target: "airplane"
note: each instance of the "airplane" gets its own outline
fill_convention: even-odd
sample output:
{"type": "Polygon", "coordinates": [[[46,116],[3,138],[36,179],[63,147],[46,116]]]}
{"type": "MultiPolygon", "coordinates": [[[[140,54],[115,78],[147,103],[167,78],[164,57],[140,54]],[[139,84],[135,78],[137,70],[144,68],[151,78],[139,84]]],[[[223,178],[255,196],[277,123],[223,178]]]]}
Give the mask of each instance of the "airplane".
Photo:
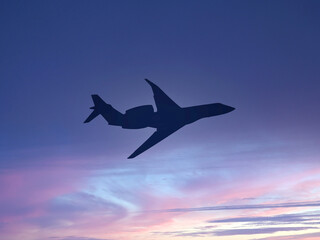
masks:
{"type": "Polygon", "coordinates": [[[156,130],[145,142],[128,157],[128,159],[132,159],[155,145],[164,139],[184,126],[192,123],[200,119],[219,115],[228,113],[236,109],[234,108],[220,103],[216,103],[187,107],[181,107],[169,97],[155,84],[146,78],[145,81],[151,86],[154,96],[154,100],[156,105],[157,111],[154,110],[152,105],[145,105],[132,108],[128,110],[124,114],[114,109],[111,105],[106,103],[96,94],[91,95],[95,106],[89,108],[94,110],[84,122],[85,124],[91,121],[99,115],[101,115],[107,121],[109,125],[120,126],[124,129],[139,129],[149,127],[155,128],[156,130]]]}

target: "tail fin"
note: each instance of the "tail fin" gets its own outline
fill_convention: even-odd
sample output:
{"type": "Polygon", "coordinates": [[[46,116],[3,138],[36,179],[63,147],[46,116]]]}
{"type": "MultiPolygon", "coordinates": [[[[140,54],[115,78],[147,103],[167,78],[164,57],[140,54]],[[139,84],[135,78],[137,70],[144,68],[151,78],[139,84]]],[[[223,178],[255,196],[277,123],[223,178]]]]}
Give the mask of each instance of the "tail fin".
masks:
{"type": "Polygon", "coordinates": [[[111,106],[111,105],[106,103],[97,95],[92,95],[92,99],[94,103],[94,107],[89,108],[94,110],[84,122],[85,123],[87,123],[91,121],[95,118],[100,114],[101,114],[110,125],[121,125],[122,121],[123,114],[118,111],[111,106]]]}

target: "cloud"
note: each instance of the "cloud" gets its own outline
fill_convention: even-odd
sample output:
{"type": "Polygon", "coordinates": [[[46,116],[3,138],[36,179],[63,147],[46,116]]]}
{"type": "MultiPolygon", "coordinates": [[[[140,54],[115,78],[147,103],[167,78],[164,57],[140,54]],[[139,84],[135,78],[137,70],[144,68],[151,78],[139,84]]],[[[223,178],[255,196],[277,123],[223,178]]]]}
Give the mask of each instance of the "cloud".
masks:
{"type": "Polygon", "coordinates": [[[261,204],[241,205],[234,205],[214,206],[205,207],[191,208],[178,208],[170,209],[158,210],[154,210],[154,212],[185,212],[206,211],[211,211],[232,210],[237,210],[258,209],[263,209],[270,208],[268,209],[281,208],[288,208],[305,207],[309,207],[320,206],[320,201],[307,201],[303,202],[289,202],[285,203],[267,204],[261,204]]]}
{"type": "Polygon", "coordinates": [[[241,235],[245,235],[264,234],[268,234],[277,232],[282,231],[298,231],[312,229],[318,229],[315,227],[274,227],[272,228],[259,228],[253,229],[255,228],[239,229],[233,229],[219,230],[214,232],[214,235],[218,236],[222,236],[241,235]]]}
{"type": "Polygon", "coordinates": [[[299,214],[286,214],[271,216],[265,216],[259,217],[261,216],[253,217],[245,217],[229,218],[207,221],[210,223],[242,223],[246,222],[246,223],[250,222],[259,223],[269,223],[273,222],[280,223],[287,223],[285,224],[292,223],[300,223],[305,222],[310,223],[310,221],[318,220],[320,215],[320,214],[306,214],[301,213],[299,214]]]}
{"type": "Polygon", "coordinates": [[[0,187],[1,191],[0,206],[0,239],[35,239],[32,233],[25,234],[34,231],[39,231],[47,236],[51,235],[52,231],[58,232],[64,235],[73,236],[75,233],[68,229],[78,229],[76,233],[81,236],[100,236],[94,234],[94,232],[103,231],[107,225],[109,226],[121,218],[125,217],[127,212],[121,205],[94,195],[83,192],[80,187],[85,186],[89,174],[86,172],[65,168],[54,167],[50,169],[19,169],[2,171],[0,175],[0,187]],[[79,234],[81,231],[83,235],[79,234]]]}
{"type": "Polygon", "coordinates": [[[152,232],[155,234],[180,237],[194,237],[215,236],[223,236],[244,235],[248,235],[265,234],[269,234],[278,232],[295,231],[299,231],[313,229],[319,229],[316,227],[274,227],[270,228],[253,228],[231,229],[223,229],[211,231],[197,231],[193,232],[187,231],[183,231],[161,232],[152,232]]]}
{"type": "Polygon", "coordinates": [[[43,169],[40,171],[37,169],[29,169],[23,170],[21,169],[13,171],[5,171],[0,174],[0,190],[2,188],[0,202],[0,220],[3,220],[8,223],[43,215],[45,213],[48,202],[56,197],[75,191],[83,181],[83,174],[78,171],[74,171],[70,169],[56,168],[50,169],[43,169]]]}
{"type": "Polygon", "coordinates": [[[71,236],[68,236],[64,237],[51,237],[48,239],[57,240],[112,240],[110,239],[93,238],[81,237],[71,236]]]}
{"type": "Polygon", "coordinates": [[[69,194],[59,197],[52,199],[49,205],[46,209],[46,213],[45,215],[29,220],[34,224],[42,228],[49,227],[64,227],[66,221],[67,222],[71,223],[75,226],[80,225],[85,223],[88,226],[94,222],[98,222],[103,223],[106,225],[111,224],[116,220],[124,218],[127,214],[127,212],[125,208],[119,205],[94,195],[82,192],[77,192],[75,193],[69,194]]]}
{"type": "Polygon", "coordinates": [[[306,240],[308,239],[312,240],[319,239],[320,237],[320,232],[313,232],[315,233],[298,234],[292,235],[280,236],[270,237],[260,238],[250,239],[253,240],[306,240]]]}
{"type": "MultiPolygon", "coordinates": [[[[229,210],[254,209],[274,209],[280,213],[272,213],[273,217],[269,218],[268,224],[277,223],[275,217],[281,218],[279,214],[285,213],[282,208],[286,208],[320,206],[320,201],[310,201],[312,196],[304,198],[299,195],[302,191],[296,191],[295,184],[310,180],[300,188],[314,191],[317,181],[310,177],[315,176],[320,172],[318,167],[302,167],[294,165],[287,167],[285,173],[276,168],[256,169],[252,171],[240,164],[239,169],[233,161],[229,166],[221,165],[222,161],[213,161],[209,164],[207,160],[195,162],[195,158],[182,155],[178,158],[173,156],[163,161],[154,162],[149,159],[133,161],[123,161],[116,164],[111,160],[100,164],[101,159],[97,158],[80,160],[73,158],[69,160],[54,159],[50,162],[47,158],[40,165],[35,159],[29,167],[17,166],[10,168],[0,169],[0,186],[2,190],[2,195],[0,199],[0,224],[1,232],[0,236],[5,240],[13,237],[20,240],[27,231],[39,231],[44,237],[52,236],[53,231],[67,237],[61,240],[76,240],[78,236],[84,237],[88,236],[97,238],[110,237],[133,239],[137,236],[148,236],[152,231],[165,230],[175,230],[176,219],[183,223],[186,229],[190,221],[196,224],[202,223],[207,224],[207,220],[213,219],[212,212],[203,213],[203,211],[222,211],[218,213],[221,222],[244,221],[251,223],[262,223],[267,220],[262,217],[258,218],[234,219],[228,219],[224,212],[229,210]],[[300,202],[274,203],[280,199],[285,202],[289,199],[306,199],[300,202]],[[86,167],[89,160],[93,162],[94,167],[86,167]],[[261,200],[266,203],[272,199],[273,204],[261,204],[261,200]],[[188,214],[184,213],[202,211],[196,218],[196,213],[188,214]],[[205,207],[197,206],[207,206],[210,201],[213,206],[205,207]],[[107,226],[109,235],[104,235],[107,226]],[[97,170],[96,166],[104,166],[97,170]],[[173,158],[177,160],[168,162],[173,158]],[[272,179],[267,177],[273,175],[272,179]]],[[[212,235],[216,233],[211,229],[197,229],[178,232],[174,235],[185,236],[201,236],[205,234],[212,235]]],[[[294,221],[295,216],[286,216],[287,222],[294,221]]],[[[269,212],[259,216],[269,216],[269,212]]],[[[315,227],[315,222],[307,222],[315,227]]],[[[25,240],[34,239],[30,232],[30,238],[25,240]]],[[[251,226],[242,226],[246,229],[251,226]]],[[[79,240],[88,240],[84,238],[79,240]]]]}

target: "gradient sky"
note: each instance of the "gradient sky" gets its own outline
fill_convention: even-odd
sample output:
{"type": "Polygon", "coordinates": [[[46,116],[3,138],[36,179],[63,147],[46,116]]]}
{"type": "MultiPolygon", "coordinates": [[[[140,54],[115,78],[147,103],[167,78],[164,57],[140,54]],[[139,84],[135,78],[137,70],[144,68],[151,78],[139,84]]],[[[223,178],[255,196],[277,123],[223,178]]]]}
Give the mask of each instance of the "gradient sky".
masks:
{"type": "Polygon", "coordinates": [[[0,80],[0,102],[2,112],[0,116],[0,240],[151,240],[175,239],[260,240],[314,240],[320,238],[320,67],[320,1],[186,1],[8,1],[0,1],[0,80]],[[110,126],[100,117],[88,124],[83,124],[92,106],[90,95],[96,93],[121,112],[136,106],[154,103],[151,89],[143,78],[150,78],[181,106],[186,106],[218,102],[237,108],[229,114],[202,120],[183,128],[137,158],[128,160],[128,156],[151,135],[154,129],[128,130],[110,126]]]}

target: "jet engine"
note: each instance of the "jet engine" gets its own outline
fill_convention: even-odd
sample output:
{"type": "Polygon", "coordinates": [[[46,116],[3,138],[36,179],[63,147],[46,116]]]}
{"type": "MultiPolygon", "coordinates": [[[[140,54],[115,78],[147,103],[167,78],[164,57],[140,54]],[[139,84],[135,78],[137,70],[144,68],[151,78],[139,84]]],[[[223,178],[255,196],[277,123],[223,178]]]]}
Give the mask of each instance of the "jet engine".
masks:
{"type": "Polygon", "coordinates": [[[143,128],[147,127],[150,123],[154,113],[154,110],[152,105],[142,105],[144,106],[140,106],[127,110],[124,115],[124,119],[123,123],[122,128],[132,129],[136,129],[143,128]]]}

